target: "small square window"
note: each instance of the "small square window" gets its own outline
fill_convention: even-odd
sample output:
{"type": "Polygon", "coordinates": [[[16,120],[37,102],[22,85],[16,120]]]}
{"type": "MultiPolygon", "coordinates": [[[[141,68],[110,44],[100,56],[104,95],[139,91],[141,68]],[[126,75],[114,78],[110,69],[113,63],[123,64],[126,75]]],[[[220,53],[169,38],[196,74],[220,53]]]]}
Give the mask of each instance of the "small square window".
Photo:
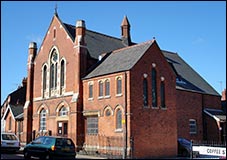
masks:
{"type": "Polygon", "coordinates": [[[197,133],[197,129],[196,120],[192,119],[190,119],[189,122],[190,134],[196,134],[197,133]]]}

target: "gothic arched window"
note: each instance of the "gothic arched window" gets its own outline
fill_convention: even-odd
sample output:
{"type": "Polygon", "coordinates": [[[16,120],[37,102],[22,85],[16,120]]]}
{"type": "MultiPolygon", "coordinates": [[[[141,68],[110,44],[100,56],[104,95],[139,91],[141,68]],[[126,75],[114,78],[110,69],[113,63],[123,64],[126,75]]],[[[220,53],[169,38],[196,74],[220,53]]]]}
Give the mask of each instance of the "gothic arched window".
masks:
{"type": "Polygon", "coordinates": [[[157,80],[156,69],[154,68],[152,68],[152,105],[153,107],[157,107],[157,80]]]}
{"type": "Polygon", "coordinates": [[[116,129],[122,129],[122,113],[121,109],[117,109],[116,116],[116,129]]]}
{"type": "Polygon", "coordinates": [[[56,89],[57,87],[57,69],[58,55],[55,49],[52,51],[52,52],[50,60],[50,88],[52,89],[56,89]]]}
{"type": "Polygon", "coordinates": [[[163,81],[161,81],[161,86],[160,87],[161,95],[160,93],[161,97],[161,107],[165,108],[166,107],[165,104],[165,85],[163,81]]]}
{"type": "Polygon", "coordinates": [[[107,80],[105,82],[105,96],[110,96],[110,82],[111,81],[107,80]]]}
{"type": "Polygon", "coordinates": [[[47,68],[46,64],[43,68],[43,88],[44,92],[46,89],[46,82],[47,72],[47,68]]]}
{"type": "Polygon", "coordinates": [[[60,116],[67,116],[68,112],[67,108],[64,106],[60,109],[59,117],[60,116]]]}
{"type": "Polygon", "coordinates": [[[46,130],[46,110],[44,109],[42,109],[40,113],[40,124],[39,122],[40,126],[40,128],[39,126],[40,130],[46,130]]]}
{"type": "Polygon", "coordinates": [[[103,82],[101,81],[99,81],[99,97],[103,97],[103,82]]]}
{"type": "Polygon", "coordinates": [[[65,83],[65,79],[64,81],[65,77],[65,62],[63,59],[61,62],[61,71],[60,75],[61,75],[60,81],[61,87],[64,87],[65,83]]]}
{"type": "Polygon", "coordinates": [[[117,89],[116,87],[117,91],[117,95],[123,94],[122,93],[122,81],[121,77],[118,77],[117,80],[117,89]]]}
{"type": "Polygon", "coordinates": [[[148,85],[147,78],[144,78],[143,83],[143,101],[144,107],[148,106],[148,85]]]}

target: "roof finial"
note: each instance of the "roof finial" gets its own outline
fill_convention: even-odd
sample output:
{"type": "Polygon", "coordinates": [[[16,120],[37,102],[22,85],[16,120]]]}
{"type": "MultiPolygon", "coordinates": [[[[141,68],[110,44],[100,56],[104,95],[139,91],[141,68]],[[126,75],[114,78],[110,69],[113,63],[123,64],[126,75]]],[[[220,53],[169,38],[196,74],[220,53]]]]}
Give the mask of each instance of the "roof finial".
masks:
{"type": "Polygon", "coordinates": [[[57,10],[57,3],[56,1],[55,8],[55,13],[53,14],[58,15],[57,10]]]}

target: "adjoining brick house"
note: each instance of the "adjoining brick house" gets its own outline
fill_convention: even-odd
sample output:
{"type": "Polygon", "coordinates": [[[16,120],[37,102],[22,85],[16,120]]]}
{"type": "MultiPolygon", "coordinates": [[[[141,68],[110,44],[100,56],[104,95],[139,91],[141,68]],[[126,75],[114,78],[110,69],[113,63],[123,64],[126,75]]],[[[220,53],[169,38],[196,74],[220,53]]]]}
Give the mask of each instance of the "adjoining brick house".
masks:
{"type": "Polygon", "coordinates": [[[205,128],[206,133],[205,135],[208,140],[211,139],[211,140],[216,139],[220,142],[227,144],[226,143],[226,90],[225,88],[223,92],[222,90],[221,106],[223,107],[221,109],[211,108],[204,108],[204,114],[205,112],[204,119],[206,128],[205,128]],[[209,127],[206,126],[210,125],[209,126],[209,127]],[[218,140],[217,138],[218,136],[218,140]]]}
{"type": "Polygon", "coordinates": [[[29,44],[28,67],[26,102],[24,106],[23,135],[23,142],[29,142],[34,138],[40,135],[58,135],[71,137],[78,148],[88,150],[95,147],[97,152],[105,153],[108,149],[108,153],[115,154],[114,150],[123,150],[122,154],[136,158],[177,156],[177,138],[181,137],[194,140],[220,140],[219,130],[210,127],[209,121],[205,119],[207,109],[221,109],[220,95],[176,53],[165,51],[160,49],[155,39],[143,43],[137,44],[131,41],[130,26],[127,17],[124,17],[121,27],[121,38],[116,38],[86,29],[84,20],[78,20],[75,26],[62,22],[56,13],[55,13],[38,52],[35,41],[29,44]],[[214,132],[215,136],[209,135],[214,132]]]}
{"type": "Polygon", "coordinates": [[[16,90],[9,94],[4,102],[1,107],[1,132],[11,132],[16,134],[20,140],[22,140],[24,139],[23,130],[23,109],[26,99],[26,86],[27,82],[25,77],[22,81],[22,86],[19,86],[16,90]]]}

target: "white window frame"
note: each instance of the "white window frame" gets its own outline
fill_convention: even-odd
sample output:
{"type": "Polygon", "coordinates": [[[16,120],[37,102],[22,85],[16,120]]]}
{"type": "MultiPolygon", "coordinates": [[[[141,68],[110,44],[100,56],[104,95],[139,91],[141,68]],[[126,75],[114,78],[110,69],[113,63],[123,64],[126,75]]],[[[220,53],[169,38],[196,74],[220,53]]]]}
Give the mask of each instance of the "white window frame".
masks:
{"type": "Polygon", "coordinates": [[[62,106],[59,112],[59,116],[67,116],[68,114],[68,109],[64,106],[62,106]]]}
{"type": "Polygon", "coordinates": [[[189,130],[190,134],[197,134],[197,124],[195,119],[189,119],[189,130]]]}
{"type": "Polygon", "coordinates": [[[40,113],[40,117],[39,122],[40,120],[39,124],[40,122],[39,127],[40,127],[39,130],[42,131],[46,131],[46,120],[47,116],[46,118],[47,111],[44,109],[42,109],[40,113]]]}

